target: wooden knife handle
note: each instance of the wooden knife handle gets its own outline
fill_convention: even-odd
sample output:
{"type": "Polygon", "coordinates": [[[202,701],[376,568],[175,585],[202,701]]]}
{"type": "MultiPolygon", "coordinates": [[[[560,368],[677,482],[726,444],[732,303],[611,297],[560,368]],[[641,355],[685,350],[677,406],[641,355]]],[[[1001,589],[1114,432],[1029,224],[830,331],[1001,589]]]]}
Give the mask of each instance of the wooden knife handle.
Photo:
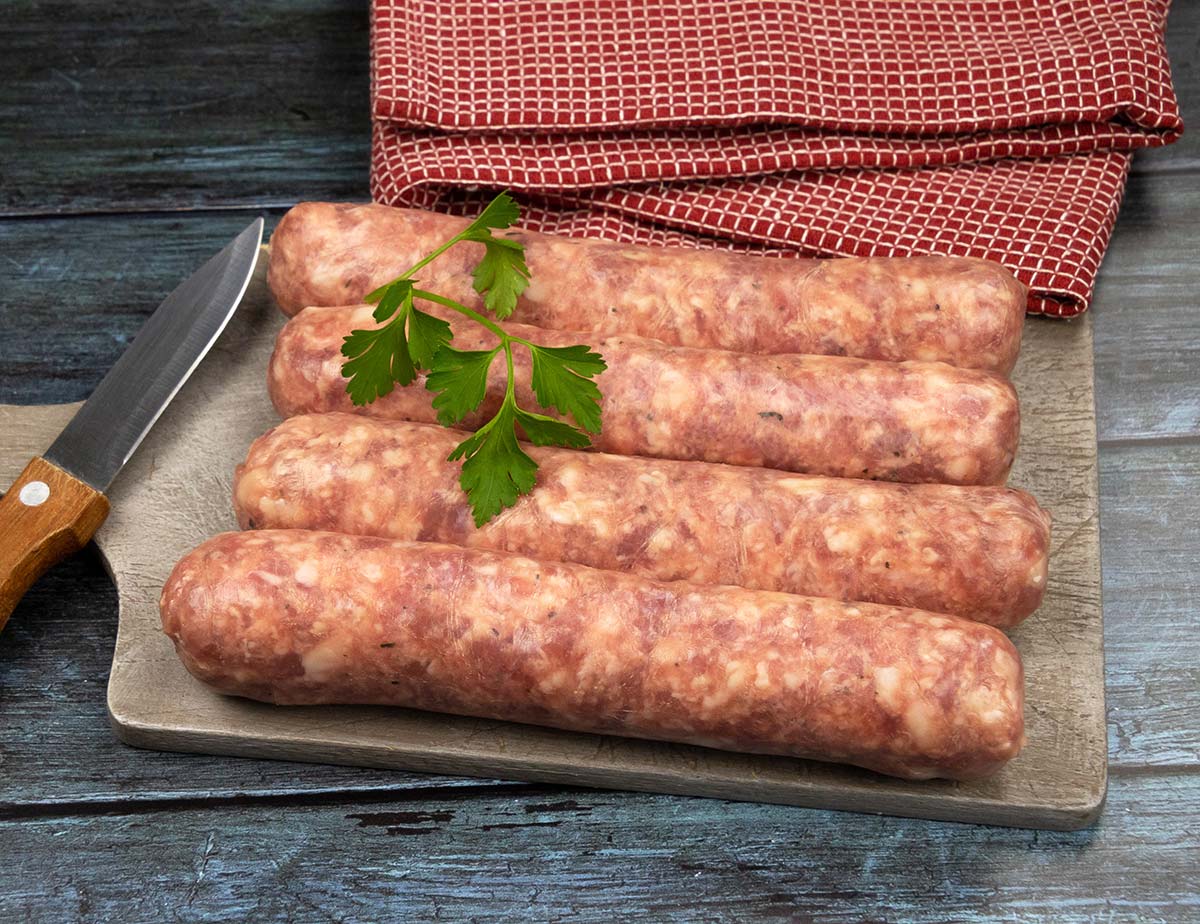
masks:
{"type": "Polygon", "coordinates": [[[4,627],[12,611],[28,589],[49,567],[82,548],[91,538],[109,513],[109,502],[103,494],[42,458],[32,459],[6,494],[0,498],[0,630],[4,627]]]}

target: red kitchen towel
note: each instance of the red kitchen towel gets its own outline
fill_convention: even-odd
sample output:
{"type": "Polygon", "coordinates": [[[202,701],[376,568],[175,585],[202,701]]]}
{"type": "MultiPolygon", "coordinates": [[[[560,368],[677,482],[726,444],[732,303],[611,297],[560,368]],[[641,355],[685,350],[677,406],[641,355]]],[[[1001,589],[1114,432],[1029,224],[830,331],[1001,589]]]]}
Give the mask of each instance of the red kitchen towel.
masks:
{"type": "Polygon", "coordinates": [[[1122,196],[1133,149],[1173,142],[1183,130],[1162,39],[1168,0],[458,0],[372,0],[372,194],[378,202],[466,212],[501,186],[518,192],[524,206],[523,224],[536,230],[637,241],[828,255],[954,254],[986,257],[1007,264],[1030,288],[1030,312],[1072,317],[1086,309],[1122,196]]]}

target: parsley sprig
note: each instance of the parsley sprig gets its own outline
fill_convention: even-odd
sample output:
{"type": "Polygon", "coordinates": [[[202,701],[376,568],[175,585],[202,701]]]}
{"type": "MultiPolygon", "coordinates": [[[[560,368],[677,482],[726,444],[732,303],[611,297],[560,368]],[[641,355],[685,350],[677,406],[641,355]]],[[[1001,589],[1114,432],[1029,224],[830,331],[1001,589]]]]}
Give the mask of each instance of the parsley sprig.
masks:
{"type": "Polygon", "coordinates": [[[354,405],[367,405],[400,386],[412,384],[420,370],[427,370],[426,388],[434,394],[433,404],[439,423],[452,427],[482,404],[489,373],[494,360],[503,353],[506,372],[505,392],[498,412],[455,448],[448,460],[463,460],[460,483],[466,493],[476,526],[481,526],[533,488],[538,465],[518,445],[518,427],[531,444],[584,448],[591,444],[587,433],[601,432],[600,391],[593,379],[607,368],[603,359],[588,346],[546,347],[510,334],[489,318],[451,298],[417,288],[415,274],[458,243],[469,241],[484,244],[485,254],[473,271],[473,288],[483,297],[484,307],[500,320],[510,317],[530,278],[521,242],[493,236],[492,231],[510,227],[519,219],[519,209],[507,193],[500,193],[471,224],[392,281],[365,295],[365,302],[376,305],[373,316],[381,327],[351,331],[340,350],[347,359],[341,369],[354,405]],[[449,323],[416,307],[416,301],[433,302],[478,322],[498,337],[500,343],[491,350],[465,351],[451,348],[452,332],[449,323]],[[516,402],[513,345],[527,347],[532,359],[531,387],[540,406],[572,417],[579,426],[520,407],[516,402]]]}

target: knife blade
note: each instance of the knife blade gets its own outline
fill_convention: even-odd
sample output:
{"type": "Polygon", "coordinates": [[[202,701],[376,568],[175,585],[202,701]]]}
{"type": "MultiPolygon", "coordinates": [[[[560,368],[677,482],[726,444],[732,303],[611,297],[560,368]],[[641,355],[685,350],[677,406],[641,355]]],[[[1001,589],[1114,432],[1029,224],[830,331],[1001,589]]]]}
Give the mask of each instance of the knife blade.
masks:
{"type": "Polygon", "coordinates": [[[103,493],[220,335],[240,303],[253,275],[265,225],[260,217],[163,300],[123,354],[43,456],[33,459],[0,501],[0,630],[20,598],[47,568],[84,546],[107,516],[109,503],[103,493]]]}

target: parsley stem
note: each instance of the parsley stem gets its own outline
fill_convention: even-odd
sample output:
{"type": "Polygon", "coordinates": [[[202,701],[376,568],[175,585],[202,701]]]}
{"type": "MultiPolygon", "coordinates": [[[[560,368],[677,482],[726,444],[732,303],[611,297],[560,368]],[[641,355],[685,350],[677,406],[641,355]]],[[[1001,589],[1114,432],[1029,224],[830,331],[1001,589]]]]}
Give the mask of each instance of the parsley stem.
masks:
{"type": "Polygon", "coordinates": [[[436,303],[452,309],[476,321],[498,336],[505,342],[514,339],[499,326],[483,315],[456,301],[433,293],[420,290],[413,290],[413,297],[422,299],[436,303]]]}
{"type": "MultiPolygon", "coordinates": [[[[500,338],[500,346],[504,349],[507,375],[505,394],[502,404],[515,406],[515,377],[512,344],[517,342],[531,348],[533,344],[522,338],[513,337],[497,324],[479,313],[456,301],[434,293],[415,289],[412,294],[414,299],[420,298],[442,305],[476,321],[500,338]]],[[[495,418],[480,429],[480,432],[489,429],[495,418]]]]}
{"type": "Polygon", "coordinates": [[[489,229],[495,227],[501,228],[508,227],[517,217],[516,209],[507,193],[501,192],[485,207],[484,212],[459,233],[434,250],[405,272],[394,281],[398,281],[412,278],[415,273],[457,244],[472,239],[472,234],[481,228],[489,229]],[[500,205],[506,201],[513,210],[512,216],[499,224],[486,223],[485,217],[493,207],[500,205]]]}
{"type": "Polygon", "coordinates": [[[411,280],[414,274],[432,262],[452,247],[466,239],[465,231],[445,242],[400,275],[389,282],[377,288],[363,298],[369,303],[373,303],[378,300],[375,296],[380,295],[391,286],[407,280],[411,280]]]}
{"type": "Polygon", "coordinates": [[[515,382],[513,353],[511,343],[511,339],[505,335],[504,347],[507,373],[505,400],[506,403],[515,404],[515,382]]]}
{"type": "Polygon", "coordinates": [[[452,247],[461,242],[465,239],[465,231],[450,239],[427,255],[417,263],[406,271],[394,281],[398,281],[411,278],[418,271],[436,259],[452,247]]]}

